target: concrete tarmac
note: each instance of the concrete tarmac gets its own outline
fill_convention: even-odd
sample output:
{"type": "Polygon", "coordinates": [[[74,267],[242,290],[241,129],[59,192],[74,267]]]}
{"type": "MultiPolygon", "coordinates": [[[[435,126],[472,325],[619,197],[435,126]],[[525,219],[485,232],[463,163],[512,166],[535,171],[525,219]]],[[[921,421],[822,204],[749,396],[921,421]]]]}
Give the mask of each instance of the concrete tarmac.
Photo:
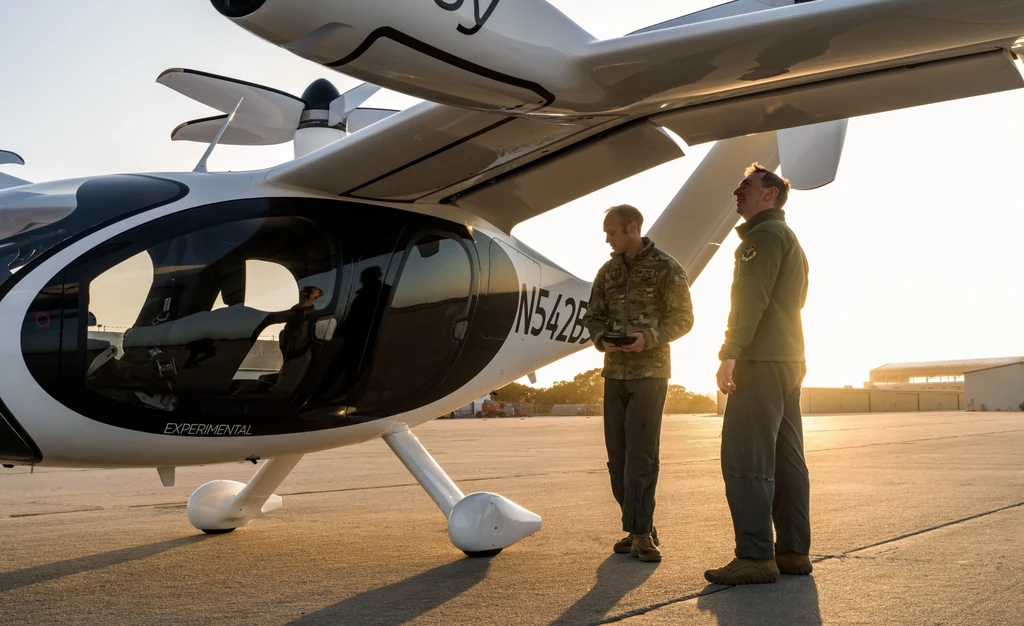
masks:
{"type": "Polygon", "coordinates": [[[628,624],[1024,624],[1024,413],[916,413],[806,417],[807,457],[812,480],[813,576],[783,578],[779,584],[737,587],[706,584],[702,572],[731,560],[733,536],[718,460],[721,417],[666,416],[656,518],[664,554],[661,564],[644,564],[609,550],[622,533],[607,479],[600,417],[469,420],[437,420],[414,431],[464,492],[489,491],[501,494],[543,516],[544,529],[491,559],[468,559],[448,541],[445,519],[382,441],[307,456],[279,489],[285,508],[228,535],[204,536],[188,524],[184,506],[193,489],[212,479],[248,480],[255,468],[247,463],[178,469],[176,487],[162,488],[155,470],[0,469],[0,624],[102,623],[123,624],[590,624],[623,621],[628,624]]]}

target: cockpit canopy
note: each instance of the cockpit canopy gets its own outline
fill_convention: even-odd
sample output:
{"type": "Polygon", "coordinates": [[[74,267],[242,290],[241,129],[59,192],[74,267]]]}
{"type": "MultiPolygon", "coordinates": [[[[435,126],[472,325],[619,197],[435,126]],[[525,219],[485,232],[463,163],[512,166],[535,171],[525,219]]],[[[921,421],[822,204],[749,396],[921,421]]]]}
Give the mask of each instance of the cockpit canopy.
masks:
{"type": "MultiPolygon", "coordinates": [[[[406,211],[325,199],[272,197],[231,200],[146,219],[73,259],[41,288],[26,313],[22,328],[22,351],[30,373],[45,390],[77,413],[114,426],[159,434],[181,434],[182,423],[190,427],[189,436],[235,436],[310,431],[394,415],[440,399],[462,387],[491,361],[508,335],[517,310],[519,286],[514,265],[499,245],[459,224],[406,211]],[[495,298],[480,307],[477,300],[489,291],[495,298]]],[[[87,199],[87,182],[77,190],[78,206],[53,223],[21,230],[10,241],[59,242],[87,199]]],[[[18,262],[25,266],[40,257],[36,254],[18,262]]]]}
{"type": "Polygon", "coordinates": [[[174,201],[186,195],[188,189],[179,183],[165,179],[138,175],[116,175],[97,178],[84,178],[22,186],[0,191],[0,293],[6,292],[5,284],[17,272],[28,264],[39,260],[60,245],[129,215],[174,201]]]}

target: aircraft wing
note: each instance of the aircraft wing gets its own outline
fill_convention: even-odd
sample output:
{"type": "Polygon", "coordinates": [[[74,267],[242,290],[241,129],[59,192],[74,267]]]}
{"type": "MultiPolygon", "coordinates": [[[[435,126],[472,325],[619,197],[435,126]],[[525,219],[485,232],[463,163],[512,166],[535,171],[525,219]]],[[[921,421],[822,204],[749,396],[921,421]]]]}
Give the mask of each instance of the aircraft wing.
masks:
{"type": "MultiPolygon", "coordinates": [[[[862,115],[1017,88],[1024,83],[1008,52],[999,50],[905,68],[889,69],[686,107],[644,117],[592,116],[554,120],[467,109],[426,102],[391,116],[357,133],[269,171],[268,182],[346,197],[396,202],[454,202],[505,229],[581,196],[683,155],[681,148],[666,129],[694,144],[789,128],[816,125],[862,115]]],[[[811,179],[806,189],[832,180],[827,174],[801,172],[804,165],[820,169],[826,161],[837,167],[839,152],[826,153],[822,160],[806,158],[807,150],[783,150],[782,172],[796,180],[811,179]]],[[[842,136],[828,140],[841,151],[842,136]]]]}
{"type": "Polygon", "coordinates": [[[268,175],[268,182],[354,198],[404,202],[455,201],[505,229],[582,195],[683,155],[676,141],[661,128],[642,119],[623,125],[621,118],[607,117],[555,122],[549,122],[423,102],[305,156],[272,169],[268,175]]]}
{"type": "MultiPolygon", "coordinates": [[[[268,181],[346,197],[396,202],[455,203],[505,228],[580,196],[682,155],[672,133],[689,145],[778,131],[782,171],[803,189],[826,184],[835,176],[848,118],[1024,87],[1013,47],[1024,22],[1024,3],[993,0],[818,0],[785,7],[789,0],[737,0],[737,5],[677,20],[617,39],[595,41],[540,0],[503,3],[483,28],[461,38],[444,35],[451,13],[436,13],[437,24],[406,16],[396,5],[339,0],[339,6],[365,8],[351,31],[318,27],[290,49],[355,77],[448,104],[425,103],[385,119],[358,133],[270,171],[268,181]],[[550,18],[541,32],[521,30],[541,14],[550,18]],[[524,88],[545,101],[515,100],[524,88]],[[503,53],[509,42],[532,42],[503,53]]],[[[290,40],[330,16],[310,11],[277,35],[275,29],[291,4],[269,0],[253,14],[235,21],[274,41],[290,40]]]]}

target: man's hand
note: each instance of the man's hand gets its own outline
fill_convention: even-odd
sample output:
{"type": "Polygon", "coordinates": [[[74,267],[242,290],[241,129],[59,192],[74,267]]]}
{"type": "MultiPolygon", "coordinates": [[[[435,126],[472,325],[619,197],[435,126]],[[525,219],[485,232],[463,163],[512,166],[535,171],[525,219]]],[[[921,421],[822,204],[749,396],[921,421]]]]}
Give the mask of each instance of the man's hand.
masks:
{"type": "Polygon", "coordinates": [[[719,390],[725,395],[729,395],[736,391],[736,385],[733,379],[733,376],[736,363],[735,359],[728,359],[722,361],[717,373],[717,382],[719,390]]]}
{"type": "Polygon", "coordinates": [[[643,350],[645,346],[645,340],[642,332],[635,332],[628,335],[636,338],[636,341],[631,344],[626,345],[621,348],[622,351],[627,352],[639,352],[643,350]]]}
{"type": "Polygon", "coordinates": [[[623,348],[610,343],[606,341],[602,340],[602,344],[604,348],[605,352],[610,353],[618,352],[622,352],[623,348]]]}

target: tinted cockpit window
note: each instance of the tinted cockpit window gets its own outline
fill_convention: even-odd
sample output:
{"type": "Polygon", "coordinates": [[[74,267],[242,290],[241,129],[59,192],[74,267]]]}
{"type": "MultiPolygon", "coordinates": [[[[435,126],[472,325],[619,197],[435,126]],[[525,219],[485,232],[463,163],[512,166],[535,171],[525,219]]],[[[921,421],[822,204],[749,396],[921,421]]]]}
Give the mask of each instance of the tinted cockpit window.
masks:
{"type": "Polygon", "coordinates": [[[318,223],[297,217],[271,217],[244,220],[210,227],[161,241],[101,272],[85,285],[89,310],[85,386],[99,394],[130,405],[171,412],[186,408],[197,414],[209,408],[220,413],[258,412],[259,405],[247,406],[246,401],[259,401],[265,410],[290,397],[311,364],[314,327],[335,291],[337,251],[318,223]],[[210,405],[213,401],[230,399],[229,408],[210,405]]]}
{"type": "Polygon", "coordinates": [[[0,190],[0,294],[11,286],[6,284],[13,275],[30,263],[37,262],[60,245],[105,225],[115,219],[177,200],[188,192],[181,183],[153,177],[134,175],[116,175],[97,178],[45,183],[0,190]]]}
{"type": "Polygon", "coordinates": [[[370,412],[386,406],[396,406],[416,394],[440,384],[451,368],[467,335],[472,297],[475,291],[473,259],[467,242],[449,233],[426,231],[414,237],[405,252],[395,289],[383,325],[367,390],[358,407],[360,412],[370,412]]]}
{"type": "MultiPolygon", "coordinates": [[[[73,261],[38,292],[22,322],[22,353],[33,378],[66,406],[91,420],[143,432],[204,437],[266,435],[338,427],[363,387],[407,242],[406,229],[414,215],[406,212],[325,199],[273,198],[239,200],[197,207],[146,221],[99,243],[73,261]]],[[[464,271],[471,242],[449,241],[440,244],[424,247],[425,260],[446,258],[448,245],[462,246],[464,271]]],[[[469,284],[452,299],[466,300],[469,284]]]]}

